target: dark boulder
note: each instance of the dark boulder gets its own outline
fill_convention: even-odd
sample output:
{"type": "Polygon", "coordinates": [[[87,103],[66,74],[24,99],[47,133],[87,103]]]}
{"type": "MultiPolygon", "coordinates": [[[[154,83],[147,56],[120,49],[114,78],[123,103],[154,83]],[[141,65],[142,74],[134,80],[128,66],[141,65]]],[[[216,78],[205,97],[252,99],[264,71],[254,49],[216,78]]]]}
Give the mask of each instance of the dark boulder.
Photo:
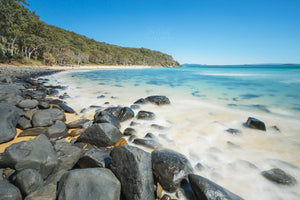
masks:
{"type": "Polygon", "coordinates": [[[146,104],[150,102],[144,99],[145,98],[142,98],[138,99],[138,100],[133,103],[135,104],[146,104]]]}
{"type": "Polygon", "coordinates": [[[24,197],[31,193],[38,189],[38,188],[42,186],[43,182],[43,179],[41,175],[36,170],[32,169],[25,169],[17,173],[15,183],[16,185],[20,190],[24,197]]]}
{"type": "Polygon", "coordinates": [[[263,171],[261,174],[267,179],[273,182],[283,185],[293,185],[297,184],[297,183],[296,179],[292,176],[288,174],[282,170],[278,168],[275,168],[267,171],[263,171]]]}
{"type": "Polygon", "coordinates": [[[57,196],[59,200],[81,200],[85,199],[98,200],[120,200],[120,194],[121,188],[120,183],[113,173],[109,170],[104,168],[91,168],[89,169],[79,169],[73,170],[64,174],[59,182],[57,196]]]}
{"type": "Polygon", "coordinates": [[[46,109],[44,110],[40,110],[36,111],[33,115],[32,120],[33,127],[42,127],[49,126],[53,125],[56,120],[66,121],[65,120],[65,114],[61,111],[58,109],[46,109]]]}
{"type": "Polygon", "coordinates": [[[123,107],[125,108],[122,108],[118,116],[118,120],[121,122],[123,122],[134,117],[134,113],[133,110],[128,107],[123,107]]]}
{"type": "Polygon", "coordinates": [[[111,151],[111,149],[100,149],[93,147],[92,147],[81,156],[77,164],[81,167],[79,168],[96,168],[98,167],[103,168],[107,167],[109,160],[109,155],[111,151]]]}
{"type": "Polygon", "coordinates": [[[261,121],[255,118],[251,117],[249,117],[246,123],[249,128],[257,129],[259,130],[266,131],[266,128],[264,122],[261,121]]]}
{"type": "Polygon", "coordinates": [[[26,196],[25,200],[56,200],[57,187],[60,179],[66,171],[65,170],[61,170],[61,171],[51,175],[45,180],[44,185],[39,188],[38,189],[27,196],[26,196]]]}
{"type": "Polygon", "coordinates": [[[207,179],[198,175],[190,174],[187,176],[189,177],[189,181],[193,190],[195,194],[198,199],[215,200],[217,199],[222,200],[242,200],[242,198],[234,194],[226,189],[207,179]]]}
{"type": "Polygon", "coordinates": [[[76,120],[67,124],[67,126],[69,129],[84,128],[84,124],[90,121],[89,119],[79,119],[77,120],[76,120]]]}
{"type": "Polygon", "coordinates": [[[105,147],[114,145],[117,142],[121,139],[122,135],[122,133],[113,125],[109,123],[101,123],[99,124],[94,124],[86,129],[84,133],[80,135],[78,139],[76,140],[79,142],[87,143],[98,146],[99,147],[105,147]]]}
{"type": "Polygon", "coordinates": [[[67,137],[68,134],[67,129],[68,131],[67,127],[64,122],[63,122],[59,120],[57,120],[53,125],[48,128],[48,131],[47,136],[52,140],[56,140],[61,139],[65,137],[67,137]]]}
{"type": "Polygon", "coordinates": [[[191,164],[185,156],[172,150],[164,149],[160,149],[162,150],[154,150],[152,153],[152,165],[153,173],[155,177],[165,190],[169,192],[175,192],[178,187],[179,187],[182,180],[187,177],[187,175],[193,172],[191,164]]]}
{"type": "Polygon", "coordinates": [[[5,181],[0,181],[0,199],[3,200],[22,200],[22,197],[19,189],[13,185],[5,181]]]}
{"type": "Polygon", "coordinates": [[[19,137],[34,136],[42,135],[41,134],[47,135],[48,133],[48,127],[35,127],[37,128],[33,128],[27,129],[22,132],[17,136],[19,137]]]}
{"type": "Polygon", "coordinates": [[[139,111],[137,115],[137,119],[149,120],[153,120],[155,118],[155,114],[153,112],[145,111],[139,111]]]}
{"type": "Polygon", "coordinates": [[[154,200],[154,187],[153,189],[154,184],[151,166],[151,155],[148,153],[138,148],[131,146],[125,145],[121,145],[116,147],[111,151],[110,156],[110,167],[113,172],[120,181],[122,186],[122,192],[126,199],[141,199],[154,200]]]}
{"type": "Polygon", "coordinates": [[[57,155],[53,148],[53,147],[48,138],[44,135],[40,135],[32,140],[27,141],[23,141],[18,143],[13,144],[5,149],[5,152],[0,154],[0,168],[7,167],[15,169],[19,171],[28,168],[37,170],[41,174],[43,178],[45,178],[54,171],[57,165],[58,161],[57,155]]]}
{"type": "Polygon", "coordinates": [[[5,103],[0,103],[0,144],[12,140],[15,136],[17,132],[16,130],[16,126],[19,120],[20,116],[20,110],[16,108],[5,103]]]}
{"type": "Polygon", "coordinates": [[[126,128],[123,133],[125,136],[130,136],[136,134],[136,133],[135,129],[128,127],[130,128],[126,128]]]}
{"type": "Polygon", "coordinates": [[[157,96],[150,96],[146,98],[145,99],[145,100],[155,104],[158,105],[165,105],[170,104],[170,100],[165,96],[159,96],[155,95],[157,96]]]}
{"type": "Polygon", "coordinates": [[[98,111],[100,112],[96,112],[96,114],[94,116],[94,123],[110,123],[114,125],[115,127],[120,128],[121,126],[119,122],[115,116],[110,113],[106,111],[98,111]]]}
{"type": "Polygon", "coordinates": [[[22,117],[18,120],[17,128],[18,128],[22,130],[24,130],[32,127],[31,122],[31,120],[26,119],[28,118],[22,117]]]}
{"type": "Polygon", "coordinates": [[[69,113],[76,113],[76,111],[67,105],[63,103],[59,103],[56,105],[59,105],[62,110],[63,108],[64,112],[69,113]]]}
{"type": "Polygon", "coordinates": [[[19,102],[17,106],[20,108],[25,109],[31,109],[37,107],[39,103],[37,100],[21,100],[23,101],[19,102]]]}
{"type": "Polygon", "coordinates": [[[105,111],[111,114],[117,118],[119,117],[117,116],[119,116],[121,111],[123,107],[118,107],[120,106],[116,107],[110,107],[105,109],[104,111],[105,111]]]}
{"type": "Polygon", "coordinates": [[[81,155],[81,149],[77,147],[72,145],[68,142],[57,142],[54,146],[54,148],[57,154],[58,158],[58,165],[56,171],[64,170],[68,170],[72,169],[79,159],[81,155]]]}
{"type": "Polygon", "coordinates": [[[161,146],[157,140],[148,138],[144,139],[145,138],[137,138],[133,140],[133,143],[138,145],[142,145],[143,146],[151,149],[155,149],[161,146]]]}

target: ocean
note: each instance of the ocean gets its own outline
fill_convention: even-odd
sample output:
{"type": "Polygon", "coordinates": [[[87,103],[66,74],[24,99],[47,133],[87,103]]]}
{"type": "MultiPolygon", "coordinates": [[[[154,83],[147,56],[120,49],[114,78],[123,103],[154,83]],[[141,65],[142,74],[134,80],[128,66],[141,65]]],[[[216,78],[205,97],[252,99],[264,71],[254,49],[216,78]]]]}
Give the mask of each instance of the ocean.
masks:
{"type": "MultiPolygon", "coordinates": [[[[80,114],[82,118],[86,117],[92,118],[95,110],[89,107],[94,106],[105,108],[111,106],[131,106],[136,100],[152,95],[165,95],[171,100],[171,106],[158,106],[150,104],[141,105],[141,109],[133,111],[145,110],[154,112],[157,117],[152,121],[145,121],[134,119],[122,123],[121,131],[130,126],[131,121],[139,122],[139,125],[132,127],[137,130],[137,136],[142,137],[149,132],[153,133],[164,147],[180,152],[188,157],[196,173],[213,181],[246,199],[261,199],[265,200],[284,199],[300,199],[300,185],[288,187],[276,185],[266,179],[261,175],[261,171],[277,168],[282,169],[300,181],[300,100],[300,67],[258,66],[254,67],[240,66],[229,67],[215,66],[188,66],[190,67],[103,70],[83,71],[83,70],[63,72],[50,76],[51,81],[69,87],[60,93],[67,92],[71,98],[66,99],[67,103],[79,113],[84,107],[88,112],[80,114]],[[267,132],[246,128],[245,123],[248,117],[255,117],[266,123],[267,132]],[[227,132],[229,128],[237,129],[242,132],[238,135],[234,135],[227,132]],[[157,130],[150,124],[158,124],[168,128],[164,130],[157,130]],[[199,168],[199,162],[203,167],[199,168]]],[[[143,148],[148,152],[152,150],[143,148]]]]}

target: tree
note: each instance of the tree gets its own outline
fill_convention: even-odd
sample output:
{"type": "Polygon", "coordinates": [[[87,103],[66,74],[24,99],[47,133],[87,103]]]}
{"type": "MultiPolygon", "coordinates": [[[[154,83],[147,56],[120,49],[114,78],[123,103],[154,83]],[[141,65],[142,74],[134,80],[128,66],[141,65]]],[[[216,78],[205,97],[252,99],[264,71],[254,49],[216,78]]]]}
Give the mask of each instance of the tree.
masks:
{"type": "Polygon", "coordinates": [[[55,64],[56,61],[54,57],[51,53],[45,53],[43,54],[44,64],[48,65],[52,65],[55,64]]]}

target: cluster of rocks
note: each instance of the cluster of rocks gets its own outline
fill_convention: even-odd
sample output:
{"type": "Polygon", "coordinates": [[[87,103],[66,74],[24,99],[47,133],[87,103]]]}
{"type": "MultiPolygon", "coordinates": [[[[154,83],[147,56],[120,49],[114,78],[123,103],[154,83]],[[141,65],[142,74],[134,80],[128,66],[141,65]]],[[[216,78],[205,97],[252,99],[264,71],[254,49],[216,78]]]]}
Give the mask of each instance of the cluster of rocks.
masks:
{"type": "MultiPolygon", "coordinates": [[[[57,94],[56,90],[64,87],[47,85],[47,81],[41,78],[34,80],[27,77],[16,77],[9,84],[5,81],[1,83],[0,104],[0,144],[12,140],[16,134],[16,127],[24,131],[18,136],[36,136],[34,139],[13,144],[6,148],[4,152],[0,154],[0,199],[51,200],[101,199],[106,200],[133,199],[150,200],[159,199],[164,200],[180,198],[189,199],[228,199],[237,200],[242,198],[211,181],[201,176],[194,174],[193,168],[186,156],[172,150],[164,149],[152,133],[147,133],[143,139],[135,136],[136,131],[131,127],[127,128],[123,133],[120,131],[121,123],[134,118],[138,120],[152,120],[156,117],[153,112],[141,110],[136,114],[133,110],[146,103],[152,103],[160,106],[170,104],[170,100],[164,96],[152,96],[136,101],[131,107],[109,107],[96,112],[93,120],[81,119],[65,124],[65,112],[76,112],[59,99],[45,98],[57,94]],[[151,153],[144,151],[139,145],[152,149],[151,153]],[[77,137],[68,142],[64,138],[68,136],[77,137]],[[134,144],[130,146],[126,138],[134,144]],[[70,133],[67,129],[74,129],[70,133]]],[[[261,173],[264,177],[281,184],[296,184],[295,180],[289,175],[282,171],[275,170],[261,173]]],[[[155,128],[162,130],[166,127],[155,124],[151,124],[155,128]]]]}

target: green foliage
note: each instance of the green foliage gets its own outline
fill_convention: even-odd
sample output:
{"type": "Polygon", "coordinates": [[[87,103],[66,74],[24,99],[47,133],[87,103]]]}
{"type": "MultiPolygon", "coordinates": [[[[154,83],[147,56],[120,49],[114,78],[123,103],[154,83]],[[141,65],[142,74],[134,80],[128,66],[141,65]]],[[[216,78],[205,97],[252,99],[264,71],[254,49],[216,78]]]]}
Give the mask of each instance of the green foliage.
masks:
{"type": "Polygon", "coordinates": [[[54,56],[50,53],[45,52],[45,53],[43,54],[44,64],[48,65],[52,65],[55,64],[56,61],[54,56]]]}
{"type": "Polygon", "coordinates": [[[22,58],[29,60],[33,57],[44,62],[46,64],[56,64],[60,65],[75,64],[87,64],[126,65],[147,65],[170,66],[175,66],[179,65],[170,55],[144,48],[127,48],[96,41],[79,34],[62,29],[45,23],[39,20],[39,17],[24,6],[29,4],[24,0],[0,0],[0,62],[9,59],[14,60],[22,58]]]}

